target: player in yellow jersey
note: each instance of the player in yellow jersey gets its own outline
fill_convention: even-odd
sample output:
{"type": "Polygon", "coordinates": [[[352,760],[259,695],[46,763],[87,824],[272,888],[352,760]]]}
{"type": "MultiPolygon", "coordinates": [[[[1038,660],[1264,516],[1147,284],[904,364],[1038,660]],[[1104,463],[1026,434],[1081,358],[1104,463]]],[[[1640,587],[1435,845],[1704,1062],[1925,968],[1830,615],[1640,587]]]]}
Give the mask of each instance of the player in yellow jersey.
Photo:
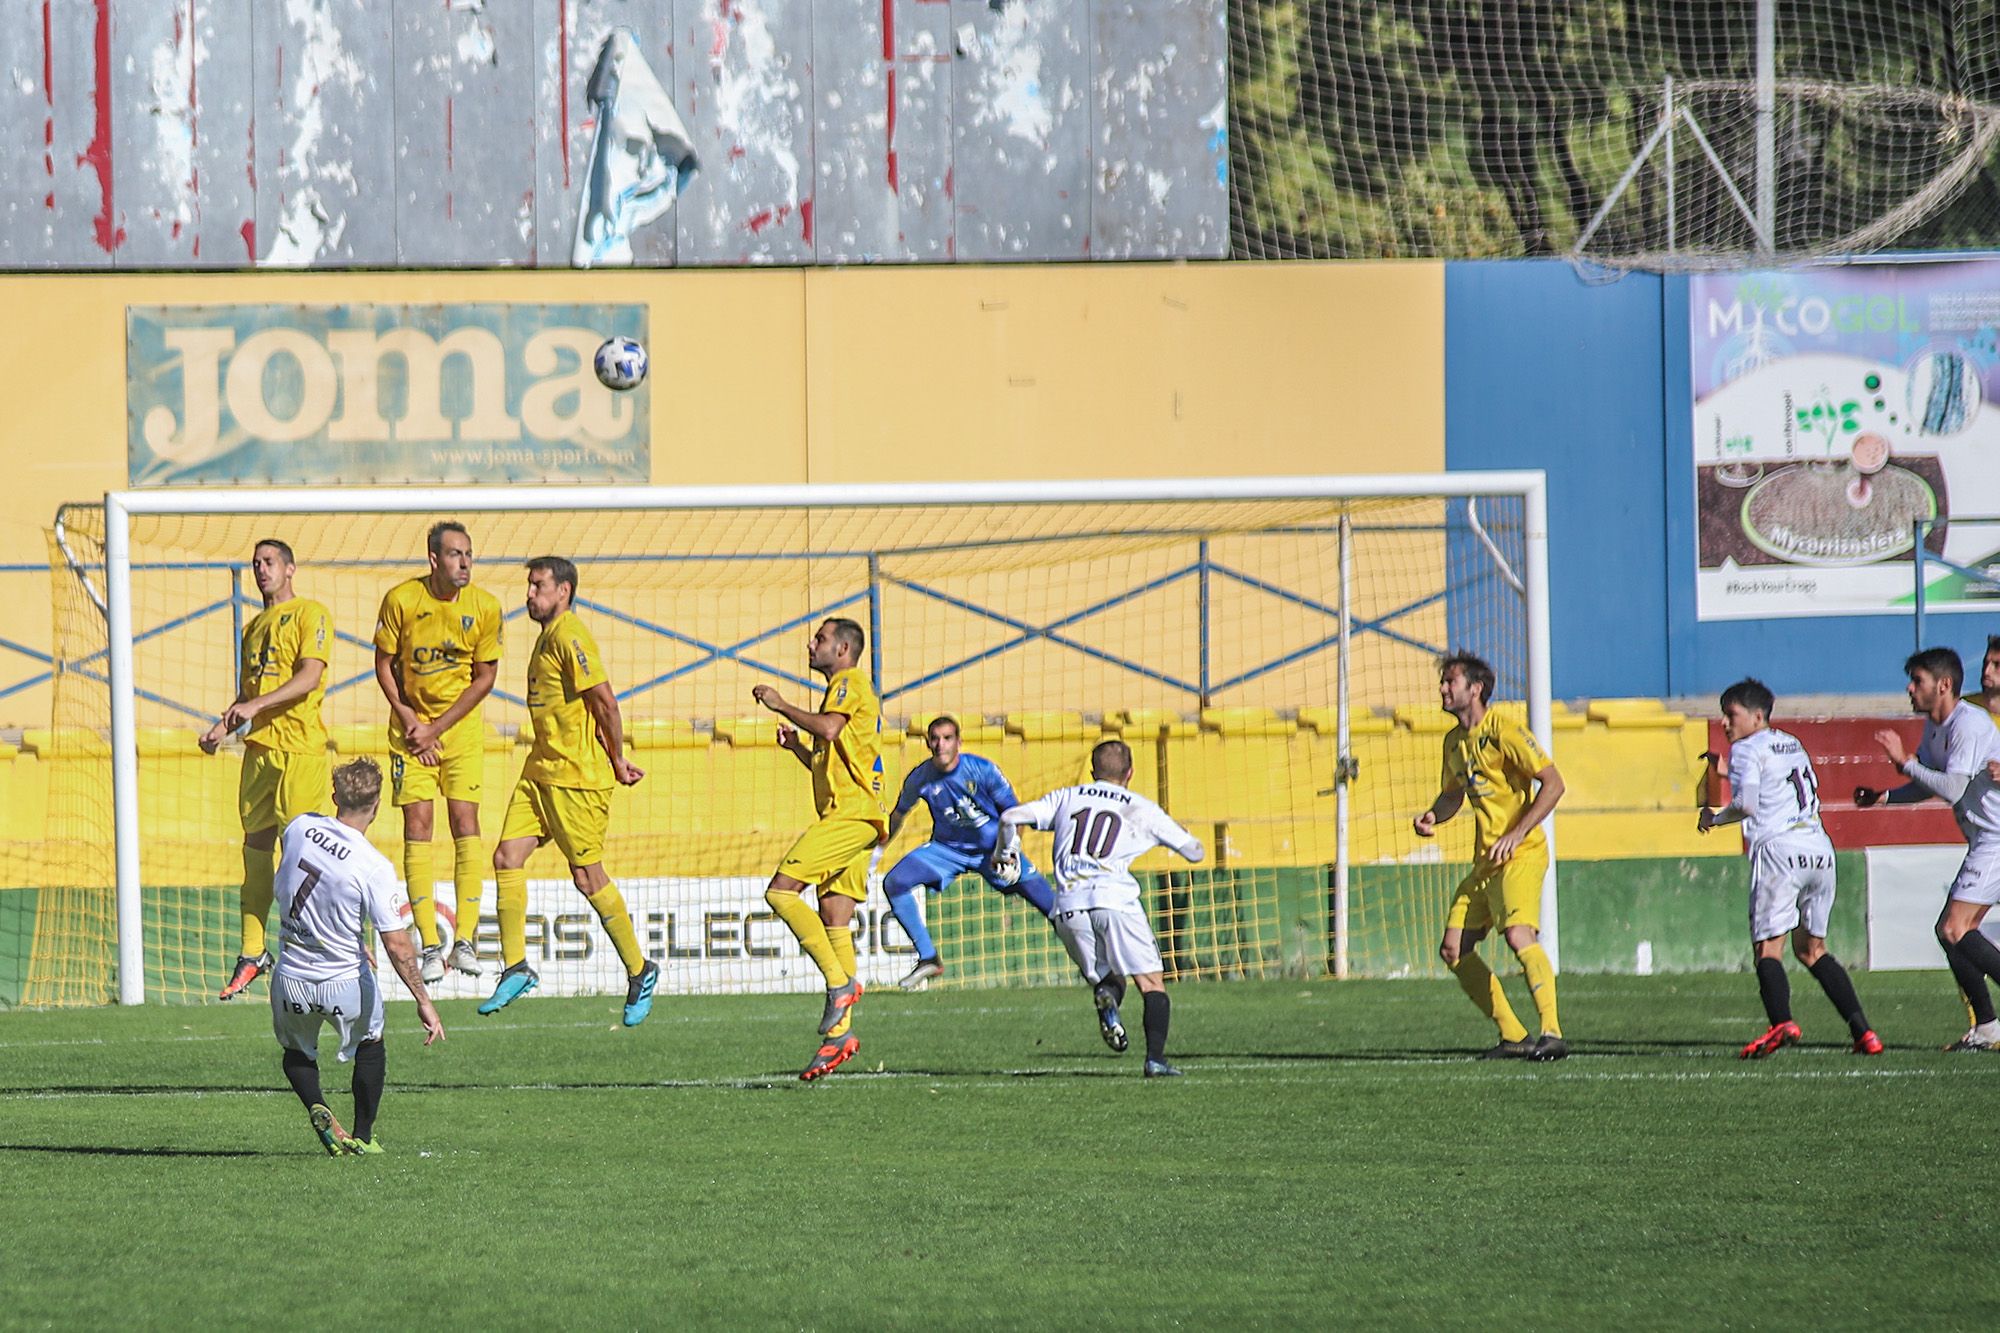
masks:
{"type": "Polygon", "coordinates": [[[819,627],[809,646],[809,666],[827,681],[818,712],[790,705],[769,684],[753,687],[755,701],[784,718],[779,742],[811,771],[818,822],[799,837],[770,881],[765,897],[824,975],[828,991],[819,1031],[823,1040],[800,1077],[809,1082],[832,1071],[858,1052],[858,1039],[852,1031],[852,1006],[861,997],[851,925],[856,904],[866,899],[871,851],[887,839],[883,765],[880,756],[880,705],[867,672],[859,667],[866,637],[858,622],[830,618],[819,627]],[[804,904],[803,893],[816,889],[818,912],[804,904]],[[799,740],[799,731],[811,736],[810,746],[799,740]]]}
{"type": "Polygon", "coordinates": [[[295,595],[295,561],[292,549],[282,540],[264,539],[253,547],[252,573],[264,607],[242,631],[238,695],[198,743],[210,755],[229,734],[248,723],[239,788],[239,811],[242,823],[244,876],[240,892],[242,931],[240,953],[219,998],[232,1000],[273,965],[266,944],[266,921],[272,904],[277,840],[287,824],[299,814],[326,814],[331,793],[328,735],[320,711],[334,629],[326,607],[295,595]]]}
{"type": "Polygon", "coordinates": [[[485,745],[479,707],[497,679],[503,615],[497,597],[471,584],[472,544],[464,525],[448,520],[433,524],[427,535],[429,573],[397,584],[382,600],[374,637],[375,675],[392,713],[388,730],[392,802],[403,810],[405,882],[422,945],[422,977],[428,984],[443,981],[447,964],[470,977],[479,975],[475,945],[484,868],[480,845],[479,804],[483,788],[485,745]],[[437,925],[433,858],[434,799],[442,790],[452,837],[458,937],[447,960],[437,925]]]}
{"type": "Polygon", "coordinates": [[[1500,1041],[1481,1058],[1564,1059],[1569,1052],[1559,1025],[1554,971],[1539,941],[1541,890],[1550,861],[1542,825],[1564,793],[1564,783],[1554,763],[1524,723],[1489,709],[1496,674],[1485,661],[1462,651],[1441,660],[1439,691],[1442,707],[1459,721],[1445,738],[1440,794],[1412,824],[1419,837],[1432,838],[1437,825],[1452,818],[1469,798],[1474,814],[1474,867],[1453,897],[1438,953],[1475,1004],[1498,1025],[1500,1041]],[[1541,1035],[1533,1044],[1506,999],[1502,986],[1475,948],[1496,923],[1523,966],[1540,1021],[1541,1035]]]}
{"type": "Polygon", "coordinates": [[[619,706],[594,637],[572,609],[578,583],[576,566],[563,557],[543,556],[528,561],[527,612],[543,628],[528,662],[527,698],[534,741],[512,795],[495,853],[496,905],[504,968],[493,995],[478,1007],[479,1014],[495,1013],[539,984],[526,959],[527,859],[538,846],[554,840],[569,865],[573,884],[596,911],[628,974],[623,1022],[634,1027],[651,1011],[659,964],[643,956],[624,899],[602,865],[612,786],[637,784],[645,775],[625,757],[619,706]]]}

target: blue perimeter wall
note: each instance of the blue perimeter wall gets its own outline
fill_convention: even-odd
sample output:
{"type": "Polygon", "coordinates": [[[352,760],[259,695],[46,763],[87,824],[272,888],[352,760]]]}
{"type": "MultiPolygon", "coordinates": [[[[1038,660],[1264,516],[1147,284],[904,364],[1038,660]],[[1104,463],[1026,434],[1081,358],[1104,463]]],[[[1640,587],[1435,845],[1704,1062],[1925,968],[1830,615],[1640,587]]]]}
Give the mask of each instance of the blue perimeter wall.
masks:
{"type": "MultiPolygon", "coordinates": [[[[1694,488],[1686,280],[1636,273],[1608,282],[1588,282],[1562,260],[1454,262],[1446,265],[1446,462],[1449,470],[1543,468],[1549,475],[1553,689],[1558,698],[1713,695],[1743,675],[1759,676],[1782,698],[1786,694],[1892,692],[1902,688],[1901,662],[1913,647],[1910,617],[1878,616],[1697,623],[1694,608],[1694,488]]],[[[1954,646],[1976,658],[1993,626],[1983,617],[1949,617],[1940,623],[1954,646]]]]}

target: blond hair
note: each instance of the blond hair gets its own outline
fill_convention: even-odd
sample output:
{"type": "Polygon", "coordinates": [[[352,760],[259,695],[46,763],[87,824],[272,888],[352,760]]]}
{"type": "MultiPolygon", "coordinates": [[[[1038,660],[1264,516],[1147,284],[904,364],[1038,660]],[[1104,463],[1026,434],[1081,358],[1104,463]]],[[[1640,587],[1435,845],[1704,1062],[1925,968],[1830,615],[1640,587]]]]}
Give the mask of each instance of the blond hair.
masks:
{"type": "Polygon", "coordinates": [[[346,764],[335,770],[332,777],[335,804],[341,812],[355,812],[372,808],[379,801],[382,785],[382,771],[374,759],[363,757],[346,764]]]}

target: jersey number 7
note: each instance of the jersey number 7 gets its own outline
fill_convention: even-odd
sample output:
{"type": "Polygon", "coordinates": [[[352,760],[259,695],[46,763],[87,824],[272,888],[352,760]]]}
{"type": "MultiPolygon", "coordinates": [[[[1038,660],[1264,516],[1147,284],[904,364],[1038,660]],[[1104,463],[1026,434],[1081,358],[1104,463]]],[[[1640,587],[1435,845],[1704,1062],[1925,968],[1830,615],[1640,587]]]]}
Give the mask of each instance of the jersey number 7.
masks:
{"type": "Polygon", "coordinates": [[[296,921],[309,897],[320,881],[323,873],[319,868],[308,861],[301,859],[298,865],[302,875],[302,881],[291,902],[287,912],[288,917],[296,921]]]}

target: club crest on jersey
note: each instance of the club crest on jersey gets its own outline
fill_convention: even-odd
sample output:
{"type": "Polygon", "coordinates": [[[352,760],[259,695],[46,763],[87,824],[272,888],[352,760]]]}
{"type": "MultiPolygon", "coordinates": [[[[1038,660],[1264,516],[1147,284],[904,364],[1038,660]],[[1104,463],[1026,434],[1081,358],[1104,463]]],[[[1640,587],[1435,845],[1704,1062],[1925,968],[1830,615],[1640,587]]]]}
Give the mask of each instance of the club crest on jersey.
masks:
{"type": "Polygon", "coordinates": [[[474,617],[470,615],[463,615],[460,617],[462,631],[469,633],[472,629],[474,624],[474,617]]]}

